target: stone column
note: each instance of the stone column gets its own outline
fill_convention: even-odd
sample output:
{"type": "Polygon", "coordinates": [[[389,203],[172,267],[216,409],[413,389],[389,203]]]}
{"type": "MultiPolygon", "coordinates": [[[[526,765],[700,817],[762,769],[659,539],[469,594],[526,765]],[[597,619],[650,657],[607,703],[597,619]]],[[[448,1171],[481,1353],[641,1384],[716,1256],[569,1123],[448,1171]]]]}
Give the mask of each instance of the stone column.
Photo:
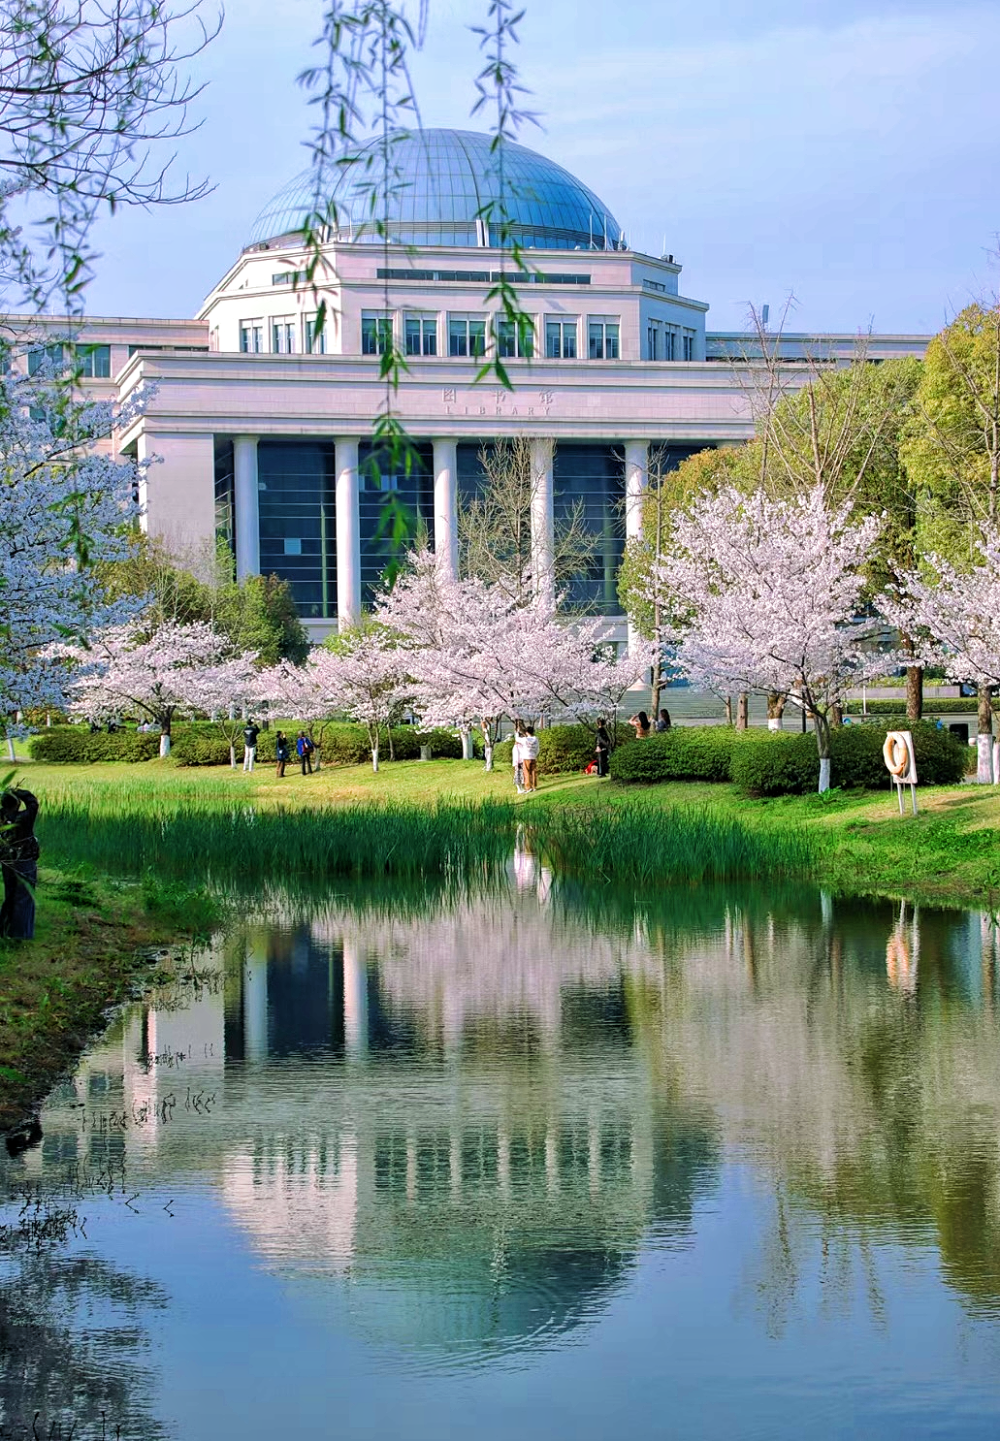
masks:
{"type": "MultiPolygon", "coordinates": [[[[626,542],[637,539],[641,536],[643,500],[648,481],[649,446],[645,441],[628,441],[625,447],[625,518],[626,542]]],[[[633,653],[640,640],[638,632],[630,620],[628,627],[628,650],[633,653]]]]}
{"type": "Polygon", "coordinates": [[[555,596],[554,558],[554,510],[553,441],[548,438],[532,438],[531,443],[531,467],[532,473],[531,520],[532,562],[535,591],[553,603],[555,596]]]}
{"type": "Polygon", "coordinates": [[[341,438],[336,440],[336,457],[337,473],[335,499],[336,520],[337,592],[337,609],[338,629],[342,632],[358,621],[361,613],[359,485],[358,458],[358,441],[354,438],[341,438]]]}
{"type": "Polygon", "coordinates": [[[236,436],[234,440],[234,480],[236,571],[238,580],[260,573],[260,547],[257,436],[236,436]]]}
{"type": "Polygon", "coordinates": [[[642,527],[642,503],[648,480],[648,443],[640,441],[628,441],[625,447],[625,526],[627,540],[636,539],[640,536],[642,527]]]}
{"type": "Polygon", "coordinates": [[[439,565],[444,573],[455,579],[458,575],[457,477],[457,441],[453,439],[437,439],[433,443],[434,495],[434,551],[439,565]]]}

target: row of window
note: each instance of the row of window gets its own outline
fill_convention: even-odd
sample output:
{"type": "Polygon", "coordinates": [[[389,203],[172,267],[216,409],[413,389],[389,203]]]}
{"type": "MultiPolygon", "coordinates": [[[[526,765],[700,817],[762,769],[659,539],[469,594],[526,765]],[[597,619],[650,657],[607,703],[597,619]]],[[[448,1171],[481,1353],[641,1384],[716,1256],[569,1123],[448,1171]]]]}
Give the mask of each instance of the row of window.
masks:
{"type": "MultiPolygon", "coordinates": [[[[486,354],[488,339],[492,340],[499,358],[532,358],[536,353],[538,334],[537,318],[529,317],[521,324],[505,319],[489,319],[485,316],[447,315],[447,354],[451,357],[481,357],[486,354]]],[[[544,321],[544,351],[546,359],[575,359],[581,356],[578,337],[581,324],[586,325],[586,356],[591,359],[618,359],[620,352],[620,322],[618,317],[592,317],[582,318],[547,317],[544,321]]],[[[439,328],[437,315],[408,314],[403,317],[403,348],[407,356],[436,356],[438,352],[439,328]]],[[[394,316],[365,312],[362,316],[362,355],[384,354],[393,343],[395,320],[394,316]]]]}
{"type": "Polygon", "coordinates": [[[694,359],[695,332],[686,330],[658,321],[650,321],[647,327],[646,348],[646,358],[652,360],[663,360],[670,361],[679,360],[690,361],[694,359]]]}
{"type": "Polygon", "coordinates": [[[72,364],[77,367],[82,378],[111,378],[111,346],[106,344],[95,344],[71,346],[59,343],[29,349],[27,358],[29,375],[36,375],[45,368],[57,373],[72,364]]]}
{"type": "Polygon", "coordinates": [[[242,353],[265,353],[290,354],[299,351],[308,354],[326,354],[326,334],[316,312],[302,317],[290,316],[272,317],[266,325],[264,318],[251,318],[240,323],[239,348],[242,353]]]}

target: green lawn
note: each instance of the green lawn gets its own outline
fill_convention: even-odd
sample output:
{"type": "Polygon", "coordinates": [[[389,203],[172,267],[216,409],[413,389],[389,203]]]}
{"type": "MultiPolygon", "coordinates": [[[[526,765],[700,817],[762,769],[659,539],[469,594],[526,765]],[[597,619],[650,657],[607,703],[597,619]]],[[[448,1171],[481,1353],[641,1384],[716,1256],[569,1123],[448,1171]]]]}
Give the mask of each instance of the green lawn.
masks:
{"type": "Polygon", "coordinates": [[[672,783],[643,788],[621,787],[579,774],[541,778],[537,795],[515,797],[508,767],[487,775],[479,761],[387,762],[376,776],[368,766],[328,768],[308,778],[291,769],[280,782],[270,767],[249,775],[226,768],[180,768],[158,761],[137,765],[51,766],[25,761],[17,768],[23,780],[42,798],[86,790],[137,795],[250,800],[262,806],[321,807],[384,801],[421,806],[450,801],[511,800],[530,811],[542,807],[616,806],[641,800],[646,811],[668,823],[671,810],[706,807],[766,827],[801,826],[816,840],[821,857],[821,879],[834,888],[971,904],[1000,905],[1000,849],[996,845],[1000,813],[1000,788],[966,786],[924,789],[919,792],[920,816],[899,818],[895,797],[887,792],[749,801],[728,784],[672,783]]]}

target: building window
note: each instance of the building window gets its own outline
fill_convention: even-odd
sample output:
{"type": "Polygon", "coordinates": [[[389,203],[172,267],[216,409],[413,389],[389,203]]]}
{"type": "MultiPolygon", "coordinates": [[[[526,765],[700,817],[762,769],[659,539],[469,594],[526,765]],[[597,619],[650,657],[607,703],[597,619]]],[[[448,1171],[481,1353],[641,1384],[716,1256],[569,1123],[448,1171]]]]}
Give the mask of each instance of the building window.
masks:
{"type": "Polygon", "coordinates": [[[501,358],[532,358],[534,354],[534,322],[529,318],[522,323],[501,319],[497,321],[495,333],[497,355],[501,358]]]}
{"type": "Polygon", "coordinates": [[[577,355],[577,320],[546,319],[546,357],[550,359],[575,359],[577,355]]]}
{"type": "Polygon", "coordinates": [[[457,316],[449,316],[449,355],[453,357],[481,357],[485,355],[486,343],[486,319],[457,316]]]}
{"type": "Polygon", "coordinates": [[[244,353],[262,353],[264,349],[263,341],[264,337],[264,324],[262,318],[258,318],[240,322],[240,351],[244,353]]]}
{"type": "Polygon", "coordinates": [[[111,350],[110,345],[88,345],[80,348],[77,353],[81,376],[85,378],[97,378],[106,379],[111,377],[111,350]]]}
{"type": "Polygon", "coordinates": [[[64,352],[62,344],[51,344],[46,346],[31,349],[28,353],[28,375],[36,375],[44,367],[51,371],[57,371],[62,367],[64,359],[64,352]]]}
{"type": "Polygon", "coordinates": [[[673,329],[669,328],[665,331],[665,349],[664,358],[669,361],[674,361],[676,358],[676,333],[673,329]]]}
{"type": "Polygon", "coordinates": [[[683,337],[683,359],[691,362],[694,358],[694,336],[690,333],[685,333],[683,337]]]}
{"type": "Polygon", "coordinates": [[[619,359],[619,335],[620,327],[617,319],[611,319],[590,317],[588,325],[589,345],[589,359],[619,359]]]}
{"type": "Polygon", "coordinates": [[[271,325],[272,351],[279,354],[289,354],[295,351],[295,338],[296,322],[294,317],[279,317],[272,319],[271,325]]]}
{"type": "Polygon", "coordinates": [[[407,316],[405,320],[405,347],[407,356],[435,356],[437,352],[437,321],[435,316],[407,316]]]}
{"type": "Polygon", "coordinates": [[[660,326],[656,324],[650,324],[647,329],[647,358],[654,361],[660,359],[660,326]]]}
{"type": "Polygon", "coordinates": [[[362,354],[369,356],[386,354],[393,346],[393,322],[391,316],[362,313],[362,354]]]}
{"type": "Polygon", "coordinates": [[[326,347],[325,326],[319,324],[319,312],[305,315],[303,327],[303,349],[306,354],[326,354],[326,347]]]}

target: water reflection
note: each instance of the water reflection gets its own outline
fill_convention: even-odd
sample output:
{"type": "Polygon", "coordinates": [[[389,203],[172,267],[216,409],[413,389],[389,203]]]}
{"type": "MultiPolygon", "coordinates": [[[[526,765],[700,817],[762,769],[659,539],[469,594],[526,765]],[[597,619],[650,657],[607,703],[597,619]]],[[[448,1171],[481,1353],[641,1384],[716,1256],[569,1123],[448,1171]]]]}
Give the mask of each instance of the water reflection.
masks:
{"type": "Polygon", "coordinates": [[[492,894],[439,898],[426,908],[406,897],[298,898],[266,922],[249,921],[201,962],[195,983],[130,1011],[45,1110],[43,1147],[5,1164],[8,1181],[92,1175],[121,1179],[121,1190],[211,1193],[260,1266],[281,1279],[319,1327],[346,1316],[353,1334],[423,1366],[488,1367],[501,1356],[534,1364],[545,1348],[583,1341],[614,1303],[630,1304],[636,1267],[644,1252],[684,1253],[696,1244],[701,1217],[742,1207],[758,1229],[729,1280],[735,1313],[749,1306],[769,1336],[780,1336],[811,1295],[849,1316],[860,1295],[873,1318],[883,1310],[880,1249],[887,1242],[937,1256],[943,1277],[971,1316],[994,1318],[1000,1301],[998,929],[990,915],[835,899],[819,892],[700,889],[643,898],[564,885],[522,855],[506,886],[492,894]],[[734,1199],[728,1176],[751,1175],[754,1199],[734,1199]]]}

